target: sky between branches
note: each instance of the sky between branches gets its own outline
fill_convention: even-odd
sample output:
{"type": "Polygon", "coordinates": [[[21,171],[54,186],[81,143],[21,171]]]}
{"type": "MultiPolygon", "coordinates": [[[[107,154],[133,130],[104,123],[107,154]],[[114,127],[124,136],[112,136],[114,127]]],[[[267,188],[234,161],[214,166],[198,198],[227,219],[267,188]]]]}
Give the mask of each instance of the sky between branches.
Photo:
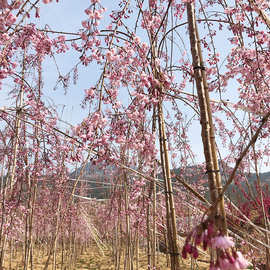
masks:
{"type": "MultiPolygon", "coordinates": [[[[79,64],[78,73],[78,80],[74,85],[72,79],[66,92],[60,83],[55,88],[58,77],[58,72],[53,57],[48,57],[43,64],[44,91],[46,102],[56,107],[60,118],[68,123],[75,125],[80,123],[87,115],[88,111],[81,108],[81,103],[84,96],[84,91],[95,84],[100,72],[100,67],[92,63],[87,67],[83,67],[79,64]]],[[[41,4],[40,15],[40,19],[36,20],[41,29],[46,25],[48,29],[67,32],[77,32],[81,27],[82,15],[89,4],[89,0],[82,0],[74,1],[61,0],[57,3],[53,2],[47,5],[41,4]]],[[[64,76],[73,68],[75,64],[79,62],[79,54],[74,53],[74,50],[70,50],[69,52],[63,55],[57,55],[55,59],[62,77],[64,76]]],[[[203,162],[204,160],[200,132],[200,127],[198,122],[192,124],[189,134],[190,141],[195,154],[197,155],[196,162],[203,162]]],[[[231,81],[230,88],[226,93],[222,95],[222,100],[228,100],[233,103],[237,101],[236,89],[232,89],[237,85],[231,81]]],[[[216,38],[216,45],[221,53],[221,59],[225,58],[231,48],[225,47],[222,38],[228,38],[223,36],[220,38],[216,38]]],[[[6,99],[8,90],[11,90],[7,80],[4,89],[0,92],[1,106],[10,105],[9,100],[6,99]]],[[[100,3],[108,9],[105,15],[104,25],[108,24],[108,15],[110,10],[116,8],[114,2],[109,0],[105,0],[100,3]]],[[[211,99],[220,100],[220,95],[211,93],[211,99]]],[[[221,154],[226,154],[226,151],[218,141],[221,154]]],[[[262,164],[261,171],[266,171],[269,169],[262,164]]],[[[185,42],[187,52],[189,53],[188,39],[185,42]]],[[[68,125],[60,124],[63,129],[70,128],[68,125]]],[[[239,117],[243,117],[243,113],[238,113],[239,117]]],[[[183,44],[178,44],[184,51],[183,44]]],[[[128,98],[123,95],[123,102],[128,98]]],[[[184,34],[186,30],[183,27],[182,33],[184,34]]],[[[70,35],[70,39],[77,36],[70,35]]],[[[190,113],[187,109],[186,114],[190,113]]],[[[189,92],[193,92],[191,88],[189,92]]],[[[145,37],[141,36],[142,40],[145,37]]],[[[167,107],[168,111],[171,108],[167,107]]],[[[224,121],[224,116],[221,116],[224,121]]]]}

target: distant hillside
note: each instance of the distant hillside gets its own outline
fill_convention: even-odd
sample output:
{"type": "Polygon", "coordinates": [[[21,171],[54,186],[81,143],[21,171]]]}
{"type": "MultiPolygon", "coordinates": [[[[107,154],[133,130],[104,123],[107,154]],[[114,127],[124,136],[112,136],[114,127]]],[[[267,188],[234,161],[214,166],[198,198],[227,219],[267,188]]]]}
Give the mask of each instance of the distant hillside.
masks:
{"type": "MultiPolygon", "coordinates": [[[[235,200],[240,200],[244,201],[245,199],[241,191],[241,189],[248,193],[248,185],[249,185],[256,197],[256,192],[257,178],[256,173],[247,173],[243,175],[239,173],[236,173],[235,180],[228,188],[225,193],[230,199],[235,200]]],[[[208,186],[207,174],[205,173],[205,169],[199,166],[191,166],[186,168],[182,170],[179,168],[174,170],[175,175],[180,175],[185,178],[188,183],[197,183],[201,185],[208,186]]],[[[268,186],[270,182],[270,172],[259,173],[262,189],[268,193],[268,186]]],[[[228,180],[229,175],[232,170],[233,169],[229,167],[225,167],[223,164],[223,168],[221,165],[220,167],[223,184],[228,180]]],[[[209,194],[206,193],[206,196],[209,200],[209,194]]]]}
{"type": "MultiPolygon", "coordinates": [[[[104,168],[101,166],[94,165],[88,162],[85,167],[78,183],[75,194],[95,198],[107,198],[110,196],[111,188],[111,183],[115,169],[116,168],[112,166],[108,166],[104,168]]],[[[179,168],[172,170],[172,175],[179,175],[183,177],[189,183],[198,183],[201,185],[207,185],[207,175],[202,167],[198,166],[190,166],[184,169],[179,168]]],[[[233,199],[234,199],[238,192],[239,189],[233,182],[226,193],[233,199]]],[[[264,173],[260,173],[260,179],[263,187],[270,182],[270,172],[266,172],[264,173]]],[[[255,173],[250,173],[245,175],[251,187],[254,189],[257,178],[255,173]]],[[[79,176],[82,169],[82,166],[72,172],[70,175],[70,179],[73,184],[79,176]]],[[[240,181],[242,187],[247,191],[247,186],[245,182],[238,174],[235,179],[241,178],[240,181]]],[[[221,170],[223,182],[229,177],[221,170]]],[[[230,171],[231,168],[226,168],[225,171],[230,171]]],[[[162,174],[157,177],[162,179],[162,174]]]]}
{"type": "Polygon", "coordinates": [[[80,175],[80,178],[77,185],[75,194],[91,198],[95,198],[100,199],[109,197],[110,192],[111,188],[111,184],[112,176],[114,172],[114,168],[108,166],[105,168],[101,168],[101,166],[96,166],[88,162],[84,168],[81,167],[73,171],[70,175],[70,179],[74,185],[76,180],[80,175]],[[82,170],[81,177],[80,174],[82,170]]]}
{"type": "MultiPolygon", "coordinates": [[[[263,172],[265,173],[261,173],[259,174],[261,182],[264,183],[270,183],[270,172],[263,172]]],[[[257,180],[257,178],[255,173],[250,173],[252,174],[248,175],[247,176],[249,180],[249,181],[253,182],[257,180]]]]}

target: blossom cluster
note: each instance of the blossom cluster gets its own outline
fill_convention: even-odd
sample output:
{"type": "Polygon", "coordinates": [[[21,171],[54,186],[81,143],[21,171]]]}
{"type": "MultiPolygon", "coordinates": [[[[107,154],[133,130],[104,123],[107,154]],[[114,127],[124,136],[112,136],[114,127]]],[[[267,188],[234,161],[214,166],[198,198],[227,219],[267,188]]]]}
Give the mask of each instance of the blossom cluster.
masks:
{"type": "MultiPolygon", "coordinates": [[[[215,261],[212,261],[210,265],[210,270],[233,270],[244,269],[248,267],[249,263],[244,257],[240,251],[236,251],[234,247],[234,242],[232,238],[226,235],[223,235],[219,229],[215,226],[216,223],[209,219],[204,222],[196,227],[188,236],[182,250],[182,256],[185,260],[189,253],[193,258],[197,259],[199,255],[199,248],[200,244],[205,251],[207,248],[216,250],[215,261]]],[[[217,216],[216,221],[217,221],[221,218],[217,216]]]]}

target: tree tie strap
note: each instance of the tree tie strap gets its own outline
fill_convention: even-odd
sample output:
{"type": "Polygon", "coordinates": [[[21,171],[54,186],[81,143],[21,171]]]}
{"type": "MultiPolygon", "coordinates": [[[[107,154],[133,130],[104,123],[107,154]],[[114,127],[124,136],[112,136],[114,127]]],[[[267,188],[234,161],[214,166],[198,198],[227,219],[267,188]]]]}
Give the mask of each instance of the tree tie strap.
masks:
{"type": "Polygon", "coordinates": [[[179,253],[170,252],[168,253],[172,256],[179,256],[181,254],[179,253]]]}
{"type": "Polygon", "coordinates": [[[219,173],[221,171],[219,170],[208,170],[204,173],[206,174],[211,173],[219,173]]]}
{"type": "Polygon", "coordinates": [[[205,70],[205,67],[203,66],[194,66],[193,68],[194,70],[198,69],[205,70]]]}

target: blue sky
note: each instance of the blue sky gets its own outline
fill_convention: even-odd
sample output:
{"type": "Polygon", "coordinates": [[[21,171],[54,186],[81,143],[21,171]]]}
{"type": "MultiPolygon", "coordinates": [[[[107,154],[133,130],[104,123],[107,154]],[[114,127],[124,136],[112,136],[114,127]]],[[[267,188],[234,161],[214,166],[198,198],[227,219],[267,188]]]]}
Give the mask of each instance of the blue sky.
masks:
{"type": "MultiPolygon", "coordinates": [[[[57,91],[52,90],[57,79],[57,73],[54,63],[50,59],[44,63],[44,73],[46,94],[59,106],[59,113],[65,105],[62,117],[65,121],[74,124],[78,123],[87,115],[87,111],[83,111],[80,106],[84,94],[84,90],[94,85],[99,75],[99,66],[92,64],[86,68],[85,67],[79,68],[79,77],[78,82],[75,86],[71,83],[66,95],[65,96],[61,86],[57,91]]],[[[47,24],[53,29],[60,31],[66,31],[70,32],[75,31],[81,28],[81,24],[83,11],[88,7],[90,1],[83,0],[69,1],[60,0],[59,3],[54,3],[42,6],[41,13],[40,25],[43,26],[47,24]]],[[[200,126],[198,122],[194,122],[191,126],[189,134],[193,149],[197,157],[197,162],[203,162],[204,160],[200,131],[200,126]]],[[[77,61],[79,55],[70,51],[64,56],[60,55],[56,58],[59,63],[59,67],[63,75],[69,71],[77,61]]],[[[105,0],[100,2],[110,11],[114,6],[116,1],[105,0]]],[[[223,98],[235,102],[237,95],[228,96],[227,92],[223,98]]],[[[180,31],[184,36],[188,37],[184,26],[180,31]]],[[[227,50],[223,50],[224,54],[221,53],[221,59],[227,56],[227,50]]],[[[184,40],[187,51],[189,48],[189,44],[188,40],[184,40]]],[[[185,108],[186,112],[190,118],[191,110],[185,108]]],[[[221,153],[227,153],[224,149],[220,148],[221,153]]],[[[218,95],[212,95],[215,99],[219,99],[218,95]]],[[[179,47],[183,50],[182,43],[179,47]]],[[[108,19],[105,19],[105,23],[107,23],[108,19]]],[[[219,45],[223,46],[222,41],[219,45]]],[[[141,36],[142,40],[145,37],[141,36]]]]}

